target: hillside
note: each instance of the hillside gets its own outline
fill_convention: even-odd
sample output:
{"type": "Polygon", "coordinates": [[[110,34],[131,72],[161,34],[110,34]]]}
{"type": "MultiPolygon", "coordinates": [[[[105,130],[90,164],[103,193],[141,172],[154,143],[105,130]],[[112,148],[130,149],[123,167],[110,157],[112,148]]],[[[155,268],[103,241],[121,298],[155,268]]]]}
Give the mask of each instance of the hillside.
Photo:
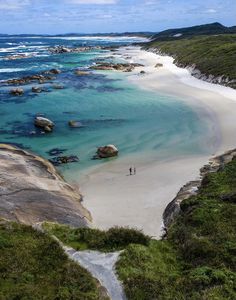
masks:
{"type": "Polygon", "coordinates": [[[236,89],[236,34],[222,34],[215,36],[216,35],[198,36],[180,39],[168,40],[166,41],[157,39],[145,44],[144,48],[148,50],[172,56],[175,58],[175,64],[181,67],[188,67],[194,76],[210,82],[222,84],[236,89]]]}
{"type": "Polygon", "coordinates": [[[219,34],[236,33],[236,27],[227,27],[217,22],[214,23],[201,25],[183,28],[171,29],[166,30],[161,32],[157,34],[152,37],[152,40],[160,41],[167,40],[180,39],[194,36],[203,35],[214,35],[219,34]]]}
{"type": "Polygon", "coordinates": [[[198,193],[183,201],[180,205],[180,213],[168,227],[166,236],[161,241],[153,240],[136,230],[125,228],[113,228],[105,232],[89,228],[70,228],[69,226],[46,223],[43,227],[48,234],[36,231],[31,227],[1,220],[0,225],[0,268],[2,276],[0,280],[0,298],[5,300],[16,299],[104,299],[101,288],[88,272],[68,259],[59,245],[49,234],[53,234],[65,244],[70,246],[77,250],[91,249],[106,252],[124,250],[116,267],[119,278],[123,282],[127,298],[131,300],[144,300],[149,299],[162,300],[175,299],[206,300],[210,299],[231,300],[236,299],[236,222],[236,150],[214,159],[212,164],[204,167],[202,171],[204,175],[201,186],[198,193]]]}

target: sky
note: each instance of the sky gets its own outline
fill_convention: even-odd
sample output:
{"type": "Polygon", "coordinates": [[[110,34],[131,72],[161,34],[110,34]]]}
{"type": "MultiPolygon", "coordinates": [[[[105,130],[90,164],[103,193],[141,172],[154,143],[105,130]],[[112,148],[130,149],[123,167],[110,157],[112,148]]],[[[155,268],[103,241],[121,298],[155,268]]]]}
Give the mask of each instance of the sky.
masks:
{"type": "Polygon", "coordinates": [[[170,28],[184,27],[215,22],[219,22],[227,26],[231,26],[236,25],[236,0],[0,0],[0,33],[15,34],[25,33],[34,34],[82,33],[95,33],[135,31],[149,31],[156,32],[170,28]]]}

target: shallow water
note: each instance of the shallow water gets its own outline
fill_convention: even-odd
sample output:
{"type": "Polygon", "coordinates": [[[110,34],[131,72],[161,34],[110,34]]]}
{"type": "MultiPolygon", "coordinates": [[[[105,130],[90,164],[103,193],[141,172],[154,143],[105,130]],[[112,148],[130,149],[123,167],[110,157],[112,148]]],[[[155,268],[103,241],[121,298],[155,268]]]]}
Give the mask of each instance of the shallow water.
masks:
{"type": "MultiPolygon", "coordinates": [[[[129,74],[114,72],[93,72],[89,75],[83,76],[77,76],[73,73],[75,68],[85,69],[93,64],[98,57],[111,56],[114,52],[98,50],[87,53],[51,55],[47,52],[47,47],[59,44],[69,46],[88,45],[120,45],[130,43],[132,39],[115,40],[96,38],[91,39],[45,38],[0,38],[0,80],[24,76],[59,67],[63,72],[57,77],[55,82],[61,84],[66,88],[59,90],[52,89],[52,83],[44,84],[48,91],[37,94],[30,93],[32,85],[24,86],[25,92],[24,96],[16,97],[8,95],[10,87],[3,85],[0,88],[0,142],[16,143],[37,153],[49,159],[48,151],[54,148],[64,149],[64,155],[79,155],[80,163],[69,164],[58,169],[70,180],[70,173],[80,175],[86,173],[89,167],[110,162],[90,160],[96,151],[96,147],[108,144],[115,144],[119,149],[121,158],[131,154],[142,157],[146,156],[153,159],[156,157],[165,159],[173,156],[181,155],[211,153],[211,149],[202,147],[208,136],[208,125],[201,116],[184,102],[179,99],[143,90],[127,81],[129,74]],[[53,134],[35,134],[33,122],[36,113],[43,114],[55,122],[56,126],[53,134]],[[7,55],[20,53],[34,54],[34,57],[10,61],[3,58],[7,55]],[[68,123],[71,119],[81,122],[83,127],[79,128],[69,128],[68,123]]],[[[112,61],[123,61],[118,57],[114,57],[112,61]]]]}

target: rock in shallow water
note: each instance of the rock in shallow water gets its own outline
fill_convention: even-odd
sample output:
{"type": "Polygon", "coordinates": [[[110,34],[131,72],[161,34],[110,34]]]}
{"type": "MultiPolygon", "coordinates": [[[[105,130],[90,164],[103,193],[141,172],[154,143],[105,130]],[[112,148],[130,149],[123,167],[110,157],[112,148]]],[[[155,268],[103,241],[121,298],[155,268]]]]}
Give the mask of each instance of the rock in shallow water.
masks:
{"type": "Polygon", "coordinates": [[[53,129],[55,125],[52,121],[46,118],[42,117],[38,117],[40,116],[36,117],[34,123],[36,127],[38,127],[43,128],[45,132],[52,132],[53,129]]]}
{"type": "Polygon", "coordinates": [[[79,158],[77,156],[73,155],[71,156],[60,156],[49,159],[49,160],[53,165],[58,166],[62,164],[72,163],[77,162],[79,162],[79,158]]]}
{"type": "Polygon", "coordinates": [[[108,146],[99,147],[97,150],[97,154],[92,158],[95,159],[100,159],[114,157],[118,156],[118,153],[119,151],[117,147],[113,145],[106,145],[108,146]]]}
{"type": "Polygon", "coordinates": [[[24,94],[24,90],[21,88],[15,88],[17,89],[13,89],[10,91],[10,95],[11,94],[15,96],[20,96],[24,94]]]}

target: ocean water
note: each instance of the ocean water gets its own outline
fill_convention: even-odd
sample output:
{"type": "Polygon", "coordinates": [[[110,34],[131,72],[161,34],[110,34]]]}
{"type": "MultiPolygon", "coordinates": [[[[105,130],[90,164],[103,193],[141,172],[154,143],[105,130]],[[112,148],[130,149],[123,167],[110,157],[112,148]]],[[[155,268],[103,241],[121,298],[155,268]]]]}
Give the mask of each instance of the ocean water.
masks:
{"type": "Polygon", "coordinates": [[[68,177],[69,171],[77,171],[78,177],[91,167],[96,165],[109,163],[109,159],[97,161],[91,160],[98,146],[109,144],[115,144],[120,150],[120,158],[130,155],[163,159],[183,155],[210,153],[211,149],[202,146],[208,135],[208,125],[195,110],[180,99],[143,90],[137,86],[129,83],[127,79],[128,73],[93,71],[90,75],[78,76],[74,74],[75,68],[85,70],[99,59],[111,61],[124,61],[119,57],[112,57],[115,53],[108,50],[97,50],[85,53],[52,55],[48,51],[48,47],[55,45],[76,46],[91,45],[126,45],[141,39],[137,38],[79,37],[52,38],[45,37],[0,37],[0,142],[16,144],[26,149],[33,151],[46,158],[50,158],[49,151],[55,147],[64,150],[63,155],[76,155],[80,158],[80,162],[60,166],[59,170],[68,177]],[[14,97],[9,94],[10,87],[3,84],[3,80],[36,74],[53,68],[60,68],[63,72],[59,74],[53,83],[62,84],[65,88],[61,90],[52,89],[52,83],[42,85],[49,91],[38,94],[31,93],[32,84],[23,86],[25,94],[19,97],[14,97]],[[52,134],[35,133],[34,118],[38,112],[53,121],[56,125],[52,134]],[[5,60],[6,56],[22,53],[33,56],[28,58],[13,60],[5,60]],[[81,122],[83,126],[79,128],[69,128],[68,123],[71,119],[81,122]]]}

